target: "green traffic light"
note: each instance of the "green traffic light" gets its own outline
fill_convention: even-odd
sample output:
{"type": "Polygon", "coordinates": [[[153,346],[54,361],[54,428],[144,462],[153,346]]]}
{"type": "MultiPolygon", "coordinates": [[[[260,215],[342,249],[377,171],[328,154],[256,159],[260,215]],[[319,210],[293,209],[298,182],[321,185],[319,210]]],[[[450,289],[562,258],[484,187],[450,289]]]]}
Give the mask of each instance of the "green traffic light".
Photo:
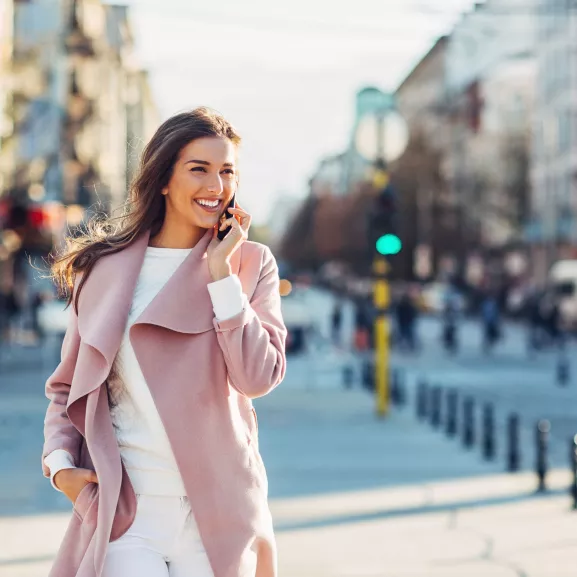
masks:
{"type": "Polygon", "coordinates": [[[380,254],[385,255],[392,255],[397,254],[401,251],[402,243],[399,237],[395,235],[391,234],[386,234],[378,239],[376,243],[376,249],[380,254]]]}

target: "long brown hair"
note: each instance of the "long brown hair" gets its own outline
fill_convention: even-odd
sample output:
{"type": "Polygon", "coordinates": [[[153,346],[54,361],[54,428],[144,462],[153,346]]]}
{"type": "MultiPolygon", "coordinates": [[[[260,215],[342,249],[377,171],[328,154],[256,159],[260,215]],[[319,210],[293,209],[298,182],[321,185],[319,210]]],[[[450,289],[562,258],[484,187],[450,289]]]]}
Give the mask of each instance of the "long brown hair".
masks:
{"type": "Polygon", "coordinates": [[[161,192],[169,182],[176,161],[182,148],[192,141],[202,137],[225,137],[236,145],[240,144],[240,137],[233,127],[217,112],[205,107],[200,107],[191,111],[178,114],[165,121],[158,129],[143,151],[138,173],[130,188],[129,195],[120,217],[92,218],[85,226],[85,233],[78,237],[67,237],[65,251],[56,256],[51,267],[51,276],[62,294],[68,296],[68,306],[74,301],[74,309],[78,312],[78,298],[83,286],[96,263],[101,257],[122,251],[148,230],[153,237],[161,230],[165,215],[165,199],[161,192]],[[73,288],[77,273],[84,273],[74,296],[73,288]]]}

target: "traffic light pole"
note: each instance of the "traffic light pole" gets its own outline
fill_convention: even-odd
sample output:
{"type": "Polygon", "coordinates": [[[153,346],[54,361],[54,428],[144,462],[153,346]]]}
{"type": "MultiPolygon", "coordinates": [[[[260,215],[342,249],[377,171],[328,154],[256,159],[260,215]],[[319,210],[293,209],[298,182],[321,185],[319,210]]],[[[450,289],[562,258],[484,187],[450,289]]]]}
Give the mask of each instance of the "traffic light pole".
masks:
{"type": "Polygon", "coordinates": [[[376,412],[378,417],[385,417],[389,408],[389,362],[390,340],[390,324],[388,314],[390,299],[390,292],[388,279],[389,265],[385,256],[379,255],[374,257],[373,264],[374,285],[373,294],[373,301],[376,313],[374,323],[375,351],[375,376],[376,412]]]}
{"type": "Polygon", "coordinates": [[[372,264],[373,280],[374,328],[374,375],[376,410],[377,417],[382,418],[388,414],[390,399],[389,366],[390,362],[390,327],[389,312],[390,300],[389,273],[390,267],[387,255],[397,254],[401,249],[401,241],[394,233],[395,208],[394,203],[395,197],[390,187],[384,146],[385,142],[385,114],[382,110],[376,117],[376,128],[377,144],[373,180],[373,186],[375,197],[369,235],[372,240],[373,260],[372,264]]]}

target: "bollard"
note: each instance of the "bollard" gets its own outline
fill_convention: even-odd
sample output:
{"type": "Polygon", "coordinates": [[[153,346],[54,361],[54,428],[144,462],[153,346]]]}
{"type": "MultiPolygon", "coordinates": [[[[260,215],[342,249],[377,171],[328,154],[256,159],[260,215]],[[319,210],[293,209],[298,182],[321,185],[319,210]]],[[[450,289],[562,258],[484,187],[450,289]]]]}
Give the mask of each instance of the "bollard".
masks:
{"type": "Polygon", "coordinates": [[[466,448],[470,448],[474,445],[475,437],[474,407],[474,399],[470,397],[465,399],[463,407],[463,444],[466,448]]]}
{"type": "Polygon", "coordinates": [[[489,461],[495,459],[495,422],[493,405],[489,403],[485,403],[483,410],[483,443],[482,450],[484,459],[489,461]]]}
{"type": "Polygon", "coordinates": [[[422,421],[427,418],[428,410],[428,387],[427,382],[423,380],[424,381],[420,381],[417,387],[417,415],[418,419],[422,421]]]}
{"type": "Polygon", "coordinates": [[[439,428],[441,424],[441,412],[442,394],[442,390],[440,386],[435,386],[431,391],[431,395],[430,399],[431,401],[430,422],[433,428],[439,428]]]}
{"type": "Polygon", "coordinates": [[[370,391],[375,391],[374,374],[374,366],[373,362],[369,360],[364,360],[362,367],[362,380],[364,388],[370,391]]]}
{"type": "Polygon", "coordinates": [[[557,383],[560,386],[567,386],[570,376],[570,368],[569,361],[564,354],[558,359],[556,371],[557,383]]]}
{"type": "Polygon", "coordinates": [[[571,440],[571,446],[570,444],[571,452],[570,454],[572,473],[571,494],[572,498],[572,508],[577,511],[577,434],[571,440]]]}
{"type": "Polygon", "coordinates": [[[407,396],[406,377],[405,372],[401,369],[397,369],[398,373],[397,380],[398,398],[398,402],[400,406],[406,406],[408,400],[407,396]]]}
{"type": "Polygon", "coordinates": [[[347,364],[343,368],[342,376],[343,380],[343,385],[345,389],[352,389],[354,382],[354,371],[352,365],[347,364]]]}
{"type": "Polygon", "coordinates": [[[537,423],[536,430],[536,442],[537,446],[536,455],[536,469],[538,480],[538,492],[546,492],[546,478],[548,466],[548,440],[550,429],[550,423],[546,420],[541,420],[537,423]]]}
{"type": "Polygon", "coordinates": [[[507,432],[508,432],[507,468],[508,472],[515,472],[519,470],[521,461],[519,437],[519,416],[513,413],[509,415],[507,432]]]}
{"type": "Polygon", "coordinates": [[[449,391],[447,395],[446,414],[446,425],[445,432],[448,437],[454,437],[457,433],[457,423],[458,401],[458,391],[454,389],[449,391]]]}

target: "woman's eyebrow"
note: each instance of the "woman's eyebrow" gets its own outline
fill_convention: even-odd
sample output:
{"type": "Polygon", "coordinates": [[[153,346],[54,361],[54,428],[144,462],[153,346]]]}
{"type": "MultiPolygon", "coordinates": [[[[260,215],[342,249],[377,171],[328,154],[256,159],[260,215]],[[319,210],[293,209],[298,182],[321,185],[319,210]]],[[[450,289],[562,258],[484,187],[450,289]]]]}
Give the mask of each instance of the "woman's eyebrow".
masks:
{"type": "MultiPolygon", "coordinates": [[[[210,162],[202,160],[191,159],[186,161],[185,164],[192,163],[199,164],[207,166],[210,166],[211,164],[210,162]]],[[[223,164],[224,167],[232,167],[235,165],[232,163],[228,162],[223,164]]]]}

